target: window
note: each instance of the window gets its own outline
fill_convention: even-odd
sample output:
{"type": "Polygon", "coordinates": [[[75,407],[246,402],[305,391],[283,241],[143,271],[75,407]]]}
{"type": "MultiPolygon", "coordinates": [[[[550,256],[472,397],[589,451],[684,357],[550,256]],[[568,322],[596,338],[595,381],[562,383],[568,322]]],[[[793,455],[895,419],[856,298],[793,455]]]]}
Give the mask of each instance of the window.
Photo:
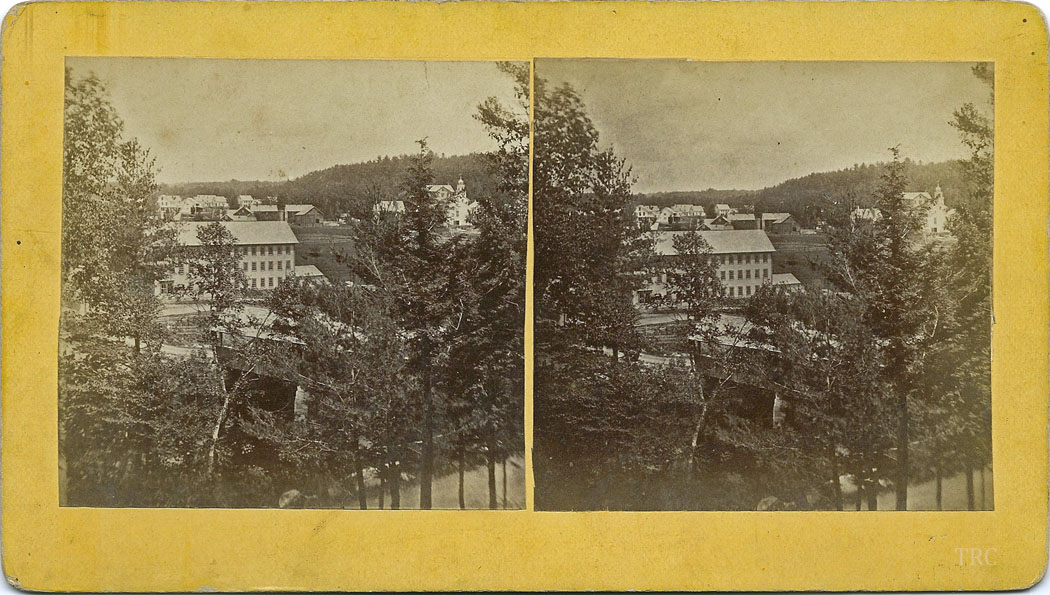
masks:
{"type": "Polygon", "coordinates": [[[761,278],[760,277],[760,269],[755,269],[755,279],[761,278]]]}
{"type": "Polygon", "coordinates": [[[752,295],[752,286],[747,286],[747,295],[750,296],[752,295]]]}
{"type": "Polygon", "coordinates": [[[268,269],[271,270],[275,269],[274,268],[274,261],[272,260],[270,261],[269,262],[268,269]]]}
{"type": "Polygon", "coordinates": [[[268,247],[268,253],[269,255],[273,255],[274,253],[274,248],[272,245],[268,247]]]}
{"type": "Polygon", "coordinates": [[[749,254],[745,255],[745,262],[746,264],[750,264],[751,260],[751,256],[752,255],[749,254]]]}
{"type": "Polygon", "coordinates": [[[278,260],[277,263],[277,270],[282,270],[283,261],[278,260]]]}
{"type": "Polygon", "coordinates": [[[256,262],[252,262],[251,265],[251,269],[252,271],[256,271],[257,269],[257,264],[256,262]]]}
{"type": "Polygon", "coordinates": [[[256,280],[254,277],[251,281],[251,285],[253,289],[256,288],[256,280]]]}
{"type": "MultiPolygon", "coordinates": [[[[256,255],[256,248],[257,247],[253,246],[251,248],[251,255],[256,255]]],[[[254,271],[254,268],[253,269],[254,271]]]]}
{"type": "Polygon", "coordinates": [[[751,279],[751,270],[749,269],[745,271],[747,280],[748,279],[751,279]]]}
{"type": "Polygon", "coordinates": [[[728,270],[728,276],[729,280],[733,280],[734,278],[734,271],[730,270],[729,272],[728,270]]]}
{"type": "Polygon", "coordinates": [[[273,277],[269,277],[269,287],[273,287],[274,285],[274,279],[273,277]]]}
{"type": "Polygon", "coordinates": [[[723,271],[720,271],[720,278],[721,280],[725,280],[726,278],[726,273],[723,269],[723,271]]]}
{"type": "Polygon", "coordinates": [[[287,260],[286,263],[286,267],[288,270],[292,270],[292,262],[291,260],[287,260]]]}
{"type": "Polygon", "coordinates": [[[180,263],[178,269],[178,273],[180,274],[184,274],[184,268],[185,270],[184,264],[180,263]]]}
{"type": "Polygon", "coordinates": [[[245,271],[249,270],[248,269],[248,264],[245,260],[245,262],[242,262],[242,269],[245,271]]]}
{"type": "Polygon", "coordinates": [[[767,268],[768,269],[763,269],[763,278],[768,278],[769,274],[769,269],[767,268]]]}

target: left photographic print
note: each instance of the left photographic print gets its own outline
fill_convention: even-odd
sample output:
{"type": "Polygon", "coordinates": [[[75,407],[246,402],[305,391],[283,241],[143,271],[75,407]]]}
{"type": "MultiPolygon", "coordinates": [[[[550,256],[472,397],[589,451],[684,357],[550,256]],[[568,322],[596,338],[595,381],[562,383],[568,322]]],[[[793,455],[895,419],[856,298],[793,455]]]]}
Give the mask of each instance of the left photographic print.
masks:
{"type": "Polygon", "coordinates": [[[66,58],[62,222],[62,312],[59,330],[59,501],[62,506],[117,507],[421,509],[524,509],[524,317],[528,194],[530,65],[514,62],[317,61],[120,58],[66,58]]]}

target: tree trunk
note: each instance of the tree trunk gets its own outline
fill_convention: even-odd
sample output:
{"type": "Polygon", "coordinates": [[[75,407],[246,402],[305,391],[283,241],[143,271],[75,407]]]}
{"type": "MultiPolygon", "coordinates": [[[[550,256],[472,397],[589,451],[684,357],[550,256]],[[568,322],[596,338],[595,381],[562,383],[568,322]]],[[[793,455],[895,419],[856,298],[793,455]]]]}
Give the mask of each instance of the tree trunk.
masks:
{"type": "Polygon", "coordinates": [[[378,508],[383,511],[385,504],[385,494],[387,487],[387,481],[386,476],[388,472],[386,469],[380,469],[380,483],[378,499],[378,508]]]}
{"type": "Polygon", "coordinates": [[[936,498],[936,508],[938,511],[943,510],[942,506],[943,486],[943,474],[940,465],[935,466],[936,498]]]}
{"type": "Polygon", "coordinates": [[[965,469],[966,475],[966,485],[968,510],[972,511],[975,510],[975,505],[974,482],[973,478],[974,468],[967,462],[965,469]]]}
{"type": "Polygon", "coordinates": [[[897,387],[898,395],[897,400],[899,420],[898,425],[897,445],[898,453],[898,464],[896,480],[896,509],[900,511],[907,510],[907,489],[910,476],[909,469],[909,450],[910,434],[907,392],[901,387],[897,387]]]}
{"type": "Polygon", "coordinates": [[[432,509],[432,481],[434,460],[433,431],[433,416],[434,410],[431,380],[431,365],[429,347],[427,347],[424,354],[423,371],[424,422],[422,458],[420,472],[420,509],[432,509]]]}
{"type": "Polygon", "coordinates": [[[836,511],[843,511],[843,499],[841,485],[835,457],[834,447],[832,447],[832,456],[830,466],[830,477],[832,484],[833,501],[836,511]]]}
{"type": "Polygon", "coordinates": [[[490,440],[487,450],[487,466],[488,476],[489,498],[489,509],[497,509],[496,475],[495,470],[496,456],[492,439],[490,440]]]}
{"type": "Polygon", "coordinates": [[[227,417],[231,401],[231,395],[226,386],[226,380],[224,372],[220,365],[219,370],[221,378],[221,384],[224,396],[222,406],[212,432],[211,441],[209,448],[207,462],[207,474],[211,476],[214,470],[217,444],[219,439],[222,427],[227,417]]]}
{"type": "Polygon", "coordinates": [[[134,338],[134,349],[136,354],[140,354],[141,352],[141,341],[140,337],[137,333],[134,338]]]}
{"type": "Polygon", "coordinates": [[[389,483],[390,495],[390,510],[396,510],[400,509],[400,462],[393,462],[390,468],[391,472],[389,483]]]}
{"type": "Polygon", "coordinates": [[[458,501],[460,509],[465,509],[465,492],[464,487],[465,465],[465,448],[460,446],[458,454],[458,501]]]}
{"type": "Polygon", "coordinates": [[[694,479],[698,465],[698,451],[700,440],[703,434],[705,423],[706,425],[707,405],[705,401],[705,396],[703,382],[703,377],[698,375],[697,384],[700,395],[700,412],[691,442],[688,475],[690,479],[694,479]]]}
{"type": "Polygon", "coordinates": [[[354,452],[355,470],[358,496],[359,508],[363,510],[367,509],[367,496],[364,477],[363,461],[362,460],[359,449],[355,442],[354,452]]]}
{"type": "Polygon", "coordinates": [[[507,510],[507,459],[504,455],[502,462],[502,508],[507,510]]]}
{"type": "Polygon", "coordinates": [[[980,484],[980,509],[985,511],[985,481],[984,466],[983,463],[979,470],[980,484]]]}
{"type": "Polygon", "coordinates": [[[878,511],[878,503],[877,499],[878,493],[878,481],[873,480],[869,482],[866,490],[868,511],[878,511]]]}
{"type": "Polygon", "coordinates": [[[856,494],[855,511],[861,511],[864,498],[864,494],[863,483],[858,477],[856,481],[856,494]]]}

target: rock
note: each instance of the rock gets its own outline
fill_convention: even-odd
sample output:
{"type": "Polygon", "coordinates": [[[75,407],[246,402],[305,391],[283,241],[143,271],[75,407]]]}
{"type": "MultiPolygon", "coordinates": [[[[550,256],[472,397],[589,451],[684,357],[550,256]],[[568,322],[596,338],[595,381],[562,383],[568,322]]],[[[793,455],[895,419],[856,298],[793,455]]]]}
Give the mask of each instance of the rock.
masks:
{"type": "Polygon", "coordinates": [[[279,502],[279,507],[283,509],[288,508],[302,508],[305,499],[301,493],[295,489],[284,492],[280,497],[279,502]]]}
{"type": "Polygon", "coordinates": [[[757,504],[756,511],[771,511],[780,510],[782,506],[781,500],[775,496],[769,496],[763,499],[757,504]]]}

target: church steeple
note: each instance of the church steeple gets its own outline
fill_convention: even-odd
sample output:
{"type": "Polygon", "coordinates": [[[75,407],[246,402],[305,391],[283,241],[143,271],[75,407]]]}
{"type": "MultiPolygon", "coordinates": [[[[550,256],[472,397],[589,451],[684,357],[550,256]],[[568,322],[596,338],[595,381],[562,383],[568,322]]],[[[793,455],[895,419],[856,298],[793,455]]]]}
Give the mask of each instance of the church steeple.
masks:
{"type": "Polygon", "coordinates": [[[465,192],[465,183],[461,176],[457,183],[456,189],[456,193],[459,194],[465,192]]]}

